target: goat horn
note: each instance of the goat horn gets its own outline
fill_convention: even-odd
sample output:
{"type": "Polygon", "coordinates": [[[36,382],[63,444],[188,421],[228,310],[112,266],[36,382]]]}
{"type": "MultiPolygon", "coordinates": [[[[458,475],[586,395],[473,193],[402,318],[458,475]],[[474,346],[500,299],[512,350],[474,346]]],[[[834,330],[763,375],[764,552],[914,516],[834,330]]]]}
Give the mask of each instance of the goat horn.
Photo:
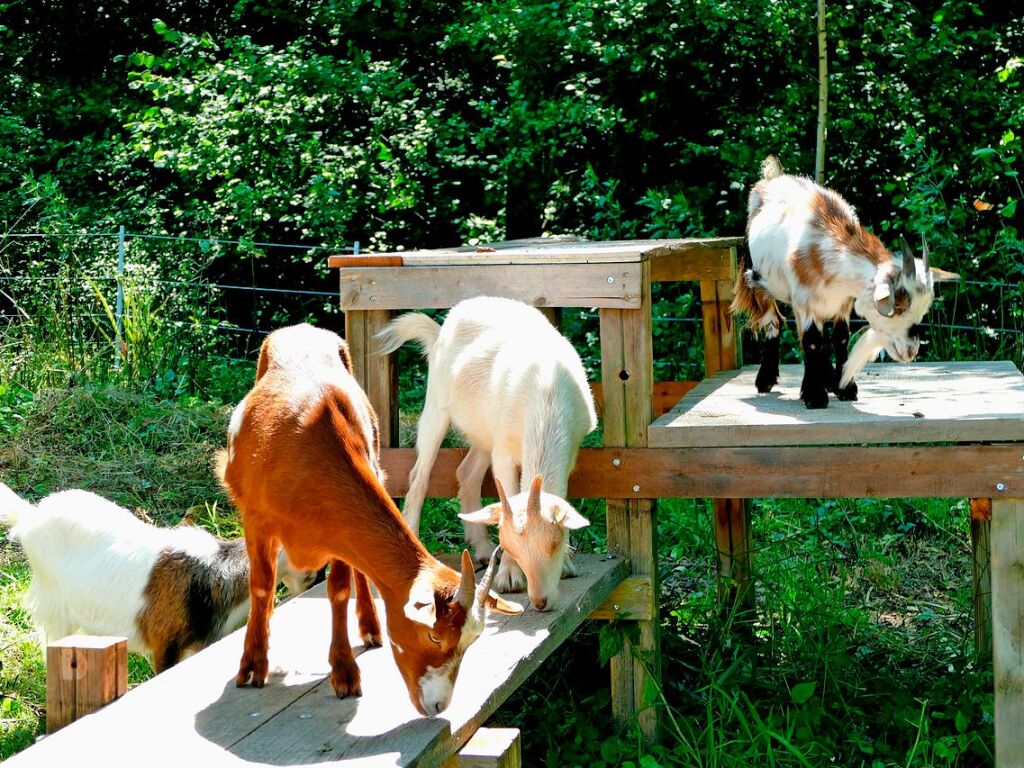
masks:
{"type": "Polygon", "coordinates": [[[464,550],[462,555],[461,568],[461,578],[457,601],[465,610],[470,611],[473,606],[476,587],[475,578],[475,573],[472,558],[467,550],[464,550]]]}
{"type": "Polygon", "coordinates": [[[905,277],[912,279],[916,278],[916,271],[915,258],[912,250],[906,239],[901,235],[900,240],[902,255],[903,256],[902,271],[905,277]]]}
{"type": "Polygon", "coordinates": [[[514,526],[513,513],[504,489],[497,477],[493,477],[501,506],[501,525],[507,527],[511,530],[514,526]]]}
{"type": "Polygon", "coordinates": [[[529,494],[527,505],[527,519],[532,519],[539,517],[541,505],[542,475],[536,475],[531,484],[529,494]]]}
{"type": "Polygon", "coordinates": [[[924,234],[922,233],[921,237],[922,241],[922,252],[923,270],[926,277],[930,282],[929,252],[927,242],[924,234]]]}
{"type": "Polygon", "coordinates": [[[482,620],[484,608],[494,578],[502,549],[500,545],[494,550],[491,556],[487,567],[479,585],[476,588],[475,611],[482,620]]]}

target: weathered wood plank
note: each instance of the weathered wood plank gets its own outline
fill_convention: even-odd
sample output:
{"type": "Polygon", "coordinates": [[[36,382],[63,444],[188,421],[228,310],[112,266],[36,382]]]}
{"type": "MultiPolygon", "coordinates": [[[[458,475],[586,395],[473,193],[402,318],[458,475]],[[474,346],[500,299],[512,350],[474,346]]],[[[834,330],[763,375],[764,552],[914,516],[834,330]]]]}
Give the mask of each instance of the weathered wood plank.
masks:
{"type": "Polygon", "coordinates": [[[715,249],[687,250],[667,254],[652,260],[651,282],[710,281],[724,280],[729,281],[735,277],[735,263],[732,248],[715,249]]]}
{"type": "Polygon", "coordinates": [[[590,616],[589,619],[608,620],[641,620],[648,621],[655,618],[652,611],[653,597],[652,582],[650,578],[645,576],[630,576],[621,583],[590,616]]]}
{"type": "MultiPolygon", "coordinates": [[[[699,382],[687,382],[655,382],[652,386],[652,405],[653,417],[657,417],[669,412],[680,400],[697,386],[699,382]]],[[[604,402],[603,386],[601,382],[592,382],[590,386],[595,400],[595,404],[599,414],[603,414],[604,402]]]]}
{"type": "Polygon", "coordinates": [[[366,393],[377,416],[382,446],[398,445],[397,373],[393,357],[378,354],[378,343],[374,337],[391,320],[392,312],[376,310],[345,312],[345,336],[352,358],[353,374],[366,393]]]}
{"type": "Polygon", "coordinates": [[[503,728],[485,727],[477,730],[460,752],[445,763],[445,768],[522,768],[520,729],[515,728],[503,728]]]}
{"type": "Polygon", "coordinates": [[[640,280],[640,263],[574,264],[569,272],[565,264],[514,265],[468,265],[455,269],[448,267],[408,267],[352,269],[341,271],[341,309],[347,310],[430,308],[449,308],[464,299],[482,295],[496,295],[516,299],[537,307],[615,307],[626,308],[639,306],[640,280]]]}
{"type": "Polygon", "coordinates": [[[975,634],[975,654],[979,660],[988,660],[992,655],[991,580],[991,533],[992,503],[990,498],[972,498],[970,502],[970,516],[972,547],[972,597],[975,634]]]}
{"type": "Polygon", "coordinates": [[[867,443],[963,442],[1017,440],[1024,431],[1024,377],[1010,362],[961,362],[957,363],[871,364],[859,378],[859,399],[854,402],[832,401],[827,409],[807,410],[799,399],[802,366],[782,365],[780,380],[771,394],[758,395],[754,386],[755,366],[717,376],[694,389],[670,412],[650,426],[649,445],[656,447],[700,447],[776,445],[833,445],[867,443]]]}
{"type": "MultiPolygon", "coordinates": [[[[569,498],[770,498],[863,497],[886,498],[934,497],[939,499],[990,496],[1000,483],[1007,493],[1024,493],[1024,452],[1017,444],[967,444],[956,446],[852,446],[715,448],[631,448],[581,449],[575,469],[569,479],[569,498]]],[[[448,498],[457,497],[456,468],[465,455],[465,449],[441,449],[428,484],[428,497],[448,498]]],[[[393,497],[403,497],[408,489],[408,474],[416,455],[413,448],[383,450],[383,465],[388,474],[387,487],[393,497]]],[[[497,496],[489,474],[484,480],[484,496],[497,496]]]]}
{"type": "Polygon", "coordinates": [[[127,640],[122,637],[109,637],[72,635],[49,644],[46,649],[47,669],[47,733],[52,733],[85,716],[96,711],[125,694],[127,687],[127,640]]]}
{"type": "Polygon", "coordinates": [[[992,555],[991,564],[994,680],[995,696],[995,737],[996,765],[1002,768],[1024,765],[1024,602],[1020,599],[1024,591],[1024,498],[992,498],[992,555]]]}
{"type": "MultiPolygon", "coordinates": [[[[137,766],[140,754],[173,756],[174,761],[206,765],[298,764],[332,762],[364,764],[440,766],[601,602],[626,575],[627,567],[621,557],[579,556],[580,577],[563,581],[558,609],[545,613],[531,611],[512,617],[490,615],[485,633],[466,653],[451,706],[441,717],[421,718],[411,704],[385,637],[385,648],[364,652],[356,646],[364,691],[362,698],[337,700],[328,681],[329,604],[322,585],[280,607],[272,618],[270,657],[272,676],[265,689],[235,688],[234,679],[245,633],[242,629],[128,693],[124,697],[86,719],[74,723],[10,759],[5,767],[71,765],[102,744],[105,766],[137,766]]],[[[358,638],[354,612],[350,610],[350,635],[358,638]]],[[[510,598],[526,604],[525,594],[510,598]]],[[[384,622],[383,605],[377,605],[384,622]]]]}

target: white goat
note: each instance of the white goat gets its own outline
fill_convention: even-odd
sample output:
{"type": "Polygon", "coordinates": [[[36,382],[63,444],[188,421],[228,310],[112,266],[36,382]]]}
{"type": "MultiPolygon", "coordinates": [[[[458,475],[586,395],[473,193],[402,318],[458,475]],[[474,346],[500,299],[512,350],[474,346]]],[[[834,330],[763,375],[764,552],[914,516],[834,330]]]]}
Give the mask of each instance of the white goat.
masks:
{"type": "MultiPolygon", "coordinates": [[[[129,511],[93,493],[77,489],[54,493],[33,506],[0,482],[0,525],[11,528],[10,538],[21,543],[34,575],[28,593],[28,604],[45,637],[54,640],[76,632],[127,637],[129,650],[149,655],[158,673],[172,666],[183,657],[223,637],[244,623],[249,609],[249,563],[244,540],[221,541],[197,526],[163,528],[142,522],[129,511]]],[[[303,591],[313,583],[316,572],[298,572],[289,567],[282,551],[278,570],[292,594],[303,591]]]]}
{"type": "Polygon", "coordinates": [[[800,396],[808,408],[827,408],[829,389],[841,400],[856,400],[857,388],[852,379],[884,349],[897,361],[910,362],[916,357],[920,344],[917,328],[934,299],[934,282],[959,279],[959,275],[929,267],[926,243],[922,259],[916,259],[905,239],[901,238],[902,260],[890,253],[877,237],[862,227],[853,208],[838,194],[807,179],[784,174],[778,159],[770,155],[762,165],[762,179],[754,185],[749,195],[747,233],[752,268],[738,274],[731,311],[748,313],[751,331],[766,336],[765,350],[755,384],[759,392],[769,392],[779,378],[779,331],[784,320],[775,300],[792,305],[806,363],[800,396]],[[850,310],[865,318],[870,326],[848,355],[850,310]],[[831,341],[836,357],[835,369],[825,342],[823,323],[833,320],[831,341]]]}
{"type": "Polygon", "coordinates": [[[519,591],[526,585],[532,605],[539,610],[551,609],[557,600],[559,578],[576,573],[568,557],[569,530],[590,524],[564,499],[582,438],[596,426],[596,413],[582,363],[575,349],[536,308],[507,298],[475,297],[454,306],[441,326],[420,312],[399,316],[379,334],[382,353],[389,354],[411,339],[419,342],[429,362],[426,401],[418,424],[417,459],[412,470],[403,514],[416,532],[432,466],[450,422],[466,436],[471,448],[457,471],[460,505],[468,539],[478,560],[486,561],[494,547],[487,535],[486,524],[497,524],[504,555],[494,585],[500,591],[519,591]],[[490,465],[502,500],[481,510],[481,484],[490,465]],[[506,499],[505,488],[515,495],[506,499]]]}

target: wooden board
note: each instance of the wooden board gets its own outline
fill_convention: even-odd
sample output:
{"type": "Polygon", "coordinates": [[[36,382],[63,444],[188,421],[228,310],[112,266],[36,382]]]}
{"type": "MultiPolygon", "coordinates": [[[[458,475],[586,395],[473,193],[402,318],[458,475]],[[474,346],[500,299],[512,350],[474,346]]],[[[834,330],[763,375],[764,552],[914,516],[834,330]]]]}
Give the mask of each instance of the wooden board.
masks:
{"type": "Polygon", "coordinates": [[[627,263],[601,264],[562,264],[508,265],[472,264],[455,268],[444,266],[413,266],[340,270],[340,304],[342,310],[448,308],[467,298],[484,295],[502,296],[519,300],[537,307],[637,307],[640,301],[640,265],[627,263]]]}
{"type": "MultiPolygon", "coordinates": [[[[626,263],[666,258],[671,259],[681,253],[705,251],[727,252],[743,242],[743,238],[723,238],[604,241],[593,242],[552,238],[547,242],[542,239],[444,249],[371,254],[375,258],[397,258],[406,266],[522,265],[626,263]]],[[[331,256],[328,261],[329,267],[347,267],[351,262],[352,256],[331,256]]],[[[729,275],[727,265],[721,272],[716,268],[706,276],[725,280],[729,275]]],[[[702,264],[697,274],[704,274],[706,267],[702,264]]]]}
{"type": "MultiPolygon", "coordinates": [[[[582,575],[562,582],[559,609],[543,614],[528,608],[523,615],[509,617],[491,614],[484,634],[466,653],[449,710],[434,718],[419,717],[412,705],[388,647],[357,653],[364,693],[361,698],[337,700],[328,681],[329,605],[322,585],[280,607],[272,618],[270,657],[272,676],[264,690],[234,687],[244,629],[133,690],[112,705],[69,726],[4,762],[9,767],[78,765],[86,755],[107,766],[135,766],[146,759],[208,767],[243,765],[331,763],[381,766],[404,765],[439,766],[456,751],[495,710],[600,603],[626,575],[626,562],[611,555],[577,557],[582,575]]],[[[350,610],[350,635],[358,638],[354,610],[350,610]]],[[[525,606],[525,594],[511,597],[525,606]]]]}
{"type": "Polygon", "coordinates": [[[798,397],[803,366],[782,365],[780,380],[771,394],[757,394],[754,384],[757,367],[750,366],[705,380],[668,413],[654,422],[649,429],[649,446],[658,447],[809,445],[997,441],[1024,440],[1024,378],[1011,362],[964,362],[956,363],[872,364],[858,378],[859,400],[841,403],[833,398],[827,409],[807,410],[798,397]]]}
{"type": "MultiPolygon", "coordinates": [[[[765,498],[870,497],[883,498],[930,497],[953,498],[991,495],[1001,483],[1006,493],[1024,494],[1024,447],[1018,444],[947,446],[897,446],[701,448],[628,448],[582,449],[569,480],[569,498],[765,498]]],[[[456,468],[465,455],[465,449],[441,449],[433,468],[427,491],[428,497],[453,498],[457,497],[456,468]]],[[[390,495],[403,498],[408,489],[408,475],[416,456],[413,448],[383,450],[382,455],[390,495]]],[[[483,495],[494,498],[496,493],[489,473],[484,482],[483,495]]]]}
{"type": "Polygon", "coordinates": [[[1024,604],[1021,599],[1024,589],[1024,498],[992,498],[992,527],[991,572],[992,602],[995,739],[996,765],[1000,768],[1009,768],[1024,765],[1024,604]]]}

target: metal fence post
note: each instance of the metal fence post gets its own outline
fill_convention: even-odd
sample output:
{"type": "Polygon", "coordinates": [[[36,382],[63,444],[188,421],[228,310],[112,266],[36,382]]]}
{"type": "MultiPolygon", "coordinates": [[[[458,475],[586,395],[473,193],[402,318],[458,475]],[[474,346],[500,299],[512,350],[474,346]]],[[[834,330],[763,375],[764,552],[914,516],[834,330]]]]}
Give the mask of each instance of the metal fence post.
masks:
{"type": "Polygon", "coordinates": [[[118,258],[117,273],[116,320],[115,359],[115,368],[120,368],[122,355],[121,351],[123,342],[123,326],[124,296],[123,281],[125,257],[125,226],[120,225],[118,235],[118,258]]]}

